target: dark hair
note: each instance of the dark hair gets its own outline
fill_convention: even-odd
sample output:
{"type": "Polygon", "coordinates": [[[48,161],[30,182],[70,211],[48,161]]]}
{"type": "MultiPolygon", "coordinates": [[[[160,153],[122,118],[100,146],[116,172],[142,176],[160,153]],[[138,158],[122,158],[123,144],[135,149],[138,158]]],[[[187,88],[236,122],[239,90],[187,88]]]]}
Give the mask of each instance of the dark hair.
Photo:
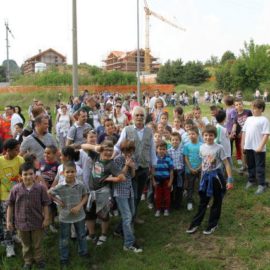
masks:
{"type": "Polygon", "coordinates": [[[41,122],[46,119],[47,120],[49,120],[49,117],[47,115],[41,114],[42,115],[38,115],[35,119],[34,121],[35,125],[43,123],[41,122]]]}
{"type": "Polygon", "coordinates": [[[66,168],[72,167],[73,169],[74,167],[76,171],[76,165],[74,161],[68,161],[63,164],[63,169],[65,172],[66,168]]]}
{"type": "Polygon", "coordinates": [[[5,151],[9,149],[10,150],[11,150],[15,149],[17,145],[20,145],[20,142],[15,139],[11,138],[12,139],[8,139],[4,142],[3,146],[3,150],[5,151]]]}
{"type": "Polygon", "coordinates": [[[164,140],[160,140],[157,144],[156,148],[163,147],[167,148],[167,144],[164,140]]]}
{"type": "Polygon", "coordinates": [[[187,119],[184,124],[185,126],[186,124],[194,126],[194,121],[191,119],[187,119]]]}
{"type": "Polygon", "coordinates": [[[163,116],[167,116],[165,117],[169,118],[169,116],[168,112],[163,112],[162,114],[161,112],[160,118],[163,116]]]}
{"type": "Polygon", "coordinates": [[[189,133],[191,131],[197,133],[195,134],[199,135],[199,130],[197,126],[194,126],[190,128],[189,133]]]}
{"type": "Polygon", "coordinates": [[[174,108],[174,112],[176,112],[180,115],[183,115],[183,111],[184,112],[182,107],[180,106],[178,106],[174,108]]]}
{"type": "Polygon", "coordinates": [[[216,115],[215,117],[218,123],[222,123],[226,118],[226,111],[222,110],[219,110],[216,115]]]}
{"type": "Polygon", "coordinates": [[[80,157],[80,152],[76,150],[73,147],[69,146],[65,146],[67,147],[63,147],[61,151],[62,155],[69,158],[72,161],[78,161],[80,157]]]}
{"type": "Polygon", "coordinates": [[[216,138],[217,134],[217,130],[216,127],[210,124],[209,124],[207,125],[206,125],[204,130],[203,130],[202,134],[206,133],[213,134],[214,134],[216,138]]]}
{"type": "Polygon", "coordinates": [[[136,151],[135,150],[135,145],[134,141],[126,140],[125,140],[120,144],[120,148],[121,152],[128,152],[128,153],[136,151]]]}
{"type": "Polygon", "coordinates": [[[228,95],[228,97],[227,95],[224,99],[224,103],[228,106],[232,106],[234,103],[234,97],[228,95]]]}
{"type": "Polygon", "coordinates": [[[234,102],[239,102],[243,103],[243,99],[241,98],[235,98],[234,102]]]}
{"type": "Polygon", "coordinates": [[[17,123],[14,125],[20,127],[18,128],[23,128],[23,123],[17,123]]]}
{"type": "Polygon", "coordinates": [[[23,156],[25,163],[29,163],[34,164],[34,161],[37,160],[37,156],[35,154],[31,153],[28,153],[23,156]]]}
{"type": "Polygon", "coordinates": [[[262,110],[263,113],[265,109],[265,102],[264,101],[260,99],[256,99],[255,102],[254,100],[252,104],[253,106],[254,107],[262,110]]]}
{"type": "Polygon", "coordinates": [[[100,152],[102,152],[106,149],[104,148],[113,148],[114,146],[113,142],[109,140],[104,140],[100,145],[101,147],[100,152]]]}
{"type": "Polygon", "coordinates": [[[178,137],[181,142],[181,135],[177,132],[172,132],[171,135],[171,137],[178,137]]]}
{"type": "Polygon", "coordinates": [[[49,149],[54,153],[55,154],[56,154],[58,150],[58,148],[54,145],[49,145],[45,147],[49,149]]]}
{"type": "Polygon", "coordinates": [[[198,110],[196,111],[201,111],[201,108],[197,105],[193,107],[193,111],[198,110]]]}
{"type": "Polygon", "coordinates": [[[33,170],[35,172],[36,170],[33,164],[34,163],[28,162],[26,162],[22,164],[19,169],[19,174],[22,175],[22,172],[30,170],[33,170]]]}

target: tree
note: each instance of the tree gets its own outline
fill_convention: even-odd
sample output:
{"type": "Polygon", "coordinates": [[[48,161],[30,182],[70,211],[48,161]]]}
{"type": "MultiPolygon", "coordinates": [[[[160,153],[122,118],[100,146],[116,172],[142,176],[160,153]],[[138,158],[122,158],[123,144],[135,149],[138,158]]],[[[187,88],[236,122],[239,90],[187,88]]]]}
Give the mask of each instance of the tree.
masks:
{"type": "Polygon", "coordinates": [[[198,84],[203,82],[207,80],[210,76],[210,75],[209,71],[204,68],[202,63],[198,61],[197,62],[193,61],[188,61],[184,67],[184,74],[183,79],[184,77],[184,83],[189,84],[198,84]]]}
{"type": "Polygon", "coordinates": [[[0,82],[5,82],[6,80],[6,72],[4,66],[0,66],[0,82]]]}
{"type": "Polygon", "coordinates": [[[217,56],[213,56],[213,55],[209,58],[211,59],[209,59],[205,62],[205,66],[210,66],[214,67],[219,65],[219,60],[217,56]]]}
{"type": "MultiPolygon", "coordinates": [[[[15,61],[11,59],[9,61],[10,76],[13,77],[21,73],[21,71],[19,67],[16,62],[17,61],[15,61]]],[[[6,71],[7,69],[7,60],[4,60],[2,64],[2,67],[3,65],[6,71]]]]}
{"type": "Polygon", "coordinates": [[[227,51],[222,55],[220,63],[223,64],[224,64],[228,61],[235,61],[236,59],[236,58],[233,52],[232,52],[228,50],[229,51],[227,51]]]}

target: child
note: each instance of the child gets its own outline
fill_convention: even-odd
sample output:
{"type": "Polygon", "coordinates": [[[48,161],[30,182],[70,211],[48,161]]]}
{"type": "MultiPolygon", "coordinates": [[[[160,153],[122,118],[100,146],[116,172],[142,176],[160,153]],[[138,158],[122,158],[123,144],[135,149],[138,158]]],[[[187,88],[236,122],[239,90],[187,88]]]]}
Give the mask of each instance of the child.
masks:
{"type": "Polygon", "coordinates": [[[171,157],[167,155],[167,145],[165,141],[160,141],[157,147],[157,164],[155,167],[155,171],[153,177],[152,176],[153,185],[155,188],[155,200],[156,210],[155,217],[159,217],[161,213],[162,207],[162,200],[164,203],[164,216],[169,216],[170,200],[170,196],[171,188],[173,181],[173,161],[171,157]]]}
{"type": "Polygon", "coordinates": [[[23,123],[18,123],[14,126],[15,128],[15,132],[13,138],[16,139],[20,144],[23,140],[23,123]]]}
{"type": "Polygon", "coordinates": [[[209,125],[209,119],[208,121],[207,117],[202,117],[201,114],[201,110],[199,106],[195,106],[193,109],[193,120],[196,126],[202,131],[205,127],[208,123],[209,125]]]}
{"type": "Polygon", "coordinates": [[[182,121],[180,117],[175,117],[173,121],[172,133],[173,132],[177,132],[181,135],[180,136],[184,135],[182,134],[186,132],[185,131],[182,127],[182,121]]]}
{"type": "Polygon", "coordinates": [[[86,204],[88,197],[86,188],[83,184],[76,181],[76,165],[73,161],[69,161],[64,164],[64,169],[63,171],[65,179],[65,183],[59,184],[48,191],[48,192],[52,197],[55,202],[59,205],[58,209],[59,213],[60,231],[60,239],[59,243],[60,251],[60,258],[61,266],[64,267],[68,265],[69,255],[69,249],[68,244],[70,236],[71,226],[73,223],[74,225],[77,237],[78,245],[79,246],[78,251],[80,256],[85,257],[88,255],[88,250],[86,238],[85,225],[85,214],[83,206],[86,204]]]}
{"type": "Polygon", "coordinates": [[[182,200],[183,189],[184,185],[184,163],[182,149],[183,151],[181,144],[180,146],[181,139],[181,135],[177,132],[173,132],[171,135],[171,146],[168,150],[168,155],[172,158],[174,170],[173,171],[173,189],[171,192],[171,204],[172,208],[176,209],[180,209],[180,205],[182,200]]]}
{"type": "Polygon", "coordinates": [[[181,137],[182,141],[182,145],[184,146],[186,144],[190,142],[190,141],[189,137],[188,132],[191,128],[195,126],[195,125],[192,119],[187,119],[185,122],[184,126],[185,130],[185,131],[182,135],[181,137]]]}
{"type": "Polygon", "coordinates": [[[214,142],[217,132],[215,127],[211,125],[207,125],[203,133],[204,144],[200,145],[200,155],[202,159],[202,174],[199,187],[200,203],[197,214],[194,217],[189,228],[186,232],[190,234],[196,232],[204,217],[207,207],[212,196],[213,196],[213,203],[211,207],[209,219],[207,228],[203,232],[203,234],[208,235],[212,234],[216,230],[221,213],[222,202],[226,189],[226,183],[222,171],[222,163],[224,164],[228,177],[228,182],[232,182],[232,177],[231,168],[229,163],[225,155],[223,147],[219,145],[214,142]]]}
{"type": "MultiPolygon", "coordinates": [[[[223,110],[219,110],[216,115],[217,125],[216,123],[217,135],[215,141],[215,143],[222,145],[224,149],[225,155],[228,160],[230,165],[232,166],[233,163],[231,155],[231,148],[229,135],[226,128],[224,126],[226,119],[226,112],[223,110]]],[[[227,187],[228,189],[232,189],[233,188],[233,184],[231,183],[227,183],[227,187]]]]}
{"type": "MultiPolygon", "coordinates": [[[[58,167],[60,164],[57,160],[57,154],[58,150],[56,146],[52,145],[46,147],[44,151],[44,159],[40,161],[40,168],[41,176],[44,181],[43,182],[47,189],[51,188],[53,182],[55,178],[57,173],[58,167]]],[[[54,218],[57,214],[56,205],[52,202],[49,207],[50,219],[50,223],[51,223],[49,227],[51,231],[52,232],[56,234],[57,230],[54,226],[54,218]]]]}
{"type": "Polygon", "coordinates": [[[265,191],[265,173],[266,151],[266,144],[268,140],[270,132],[270,127],[268,119],[262,115],[265,109],[265,101],[258,99],[253,102],[252,113],[254,115],[247,118],[242,130],[242,148],[245,152],[248,170],[248,181],[246,185],[246,189],[248,189],[255,184],[255,179],[257,179],[259,184],[256,193],[259,195],[265,191]]]}
{"type": "MultiPolygon", "coordinates": [[[[86,209],[86,223],[89,233],[89,238],[95,241],[96,238],[95,233],[95,225],[97,217],[101,220],[101,236],[98,238],[97,245],[98,246],[102,245],[107,239],[107,235],[109,224],[109,213],[111,205],[111,195],[110,182],[117,182],[124,181],[125,177],[117,167],[112,159],[113,151],[113,144],[111,141],[105,140],[99,148],[100,154],[96,154],[96,156],[93,161],[92,173],[91,173],[89,186],[91,191],[90,194],[86,209]]],[[[97,149],[97,146],[94,147],[97,149]]]]}
{"type": "Polygon", "coordinates": [[[246,162],[245,161],[244,155],[242,155],[241,142],[241,132],[245,122],[248,117],[252,116],[252,114],[251,110],[245,109],[243,107],[243,103],[242,99],[236,99],[234,103],[237,114],[235,120],[235,122],[232,129],[232,133],[235,134],[236,153],[237,161],[238,165],[241,165],[240,170],[244,170],[246,162]]]}
{"type": "Polygon", "coordinates": [[[13,230],[13,225],[15,221],[15,227],[18,231],[19,236],[22,244],[22,251],[24,262],[24,270],[30,269],[34,260],[37,265],[37,269],[45,269],[45,264],[42,249],[42,243],[44,228],[49,225],[49,213],[48,206],[50,201],[45,187],[35,182],[35,169],[31,163],[23,163],[20,168],[20,173],[22,182],[13,187],[11,191],[8,203],[7,216],[7,227],[9,231],[13,230]]]}
{"type": "Polygon", "coordinates": [[[119,138],[120,137],[116,134],[115,133],[115,126],[113,120],[109,118],[108,118],[104,120],[105,133],[101,134],[98,138],[98,144],[101,144],[104,140],[108,140],[112,141],[114,145],[116,144],[119,138]]]}
{"type": "Polygon", "coordinates": [[[161,123],[164,127],[164,128],[170,132],[172,132],[172,127],[170,126],[168,122],[169,120],[169,116],[168,112],[163,112],[160,117],[160,125],[161,123]]]}
{"type": "Polygon", "coordinates": [[[183,154],[184,154],[185,166],[185,172],[187,183],[187,210],[189,211],[193,210],[193,196],[195,184],[196,180],[199,180],[201,171],[201,158],[199,154],[200,147],[202,144],[199,140],[199,129],[196,127],[191,127],[188,132],[190,141],[190,142],[184,145],[183,154]]]}
{"type": "Polygon", "coordinates": [[[216,126],[217,122],[216,119],[216,115],[220,109],[219,107],[215,105],[211,105],[210,107],[210,111],[211,115],[210,122],[211,125],[216,126]]]}
{"type": "MultiPolygon", "coordinates": [[[[114,196],[116,200],[117,204],[119,210],[121,215],[122,221],[118,227],[122,228],[124,239],[124,250],[131,251],[135,253],[139,253],[143,251],[136,243],[134,234],[133,229],[133,220],[135,212],[134,196],[134,192],[132,184],[132,179],[135,175],[135,164],[132,158],[132,156],[135,150],[135,142],[126,140],[121,143],[120,148],[122,154],[115,158],[114,161],[117,168],[123,172],[126,178],[126,181],[117,183],[114,184],[114,196]]],[[[120,231],[118,228],[116,232],[120,231]]]]}
{"type": "Polygon", "coordinates": [[[17,140],[13,139],[7,139],[4,143],[3,147],[4,155],[0,157],[0,217],[0,241],[4,241],[3,242],[6,248],[6,256],[9,257],[15,256],[14,246],[14,242],[10,231],[6,229],[6,209],[7,205],[6,202],[10,194],[12,187],[19,182],[19,170],[20,166],[24,163],[24,159],[18,155],[20,151],[20,144],[17,140]]]}

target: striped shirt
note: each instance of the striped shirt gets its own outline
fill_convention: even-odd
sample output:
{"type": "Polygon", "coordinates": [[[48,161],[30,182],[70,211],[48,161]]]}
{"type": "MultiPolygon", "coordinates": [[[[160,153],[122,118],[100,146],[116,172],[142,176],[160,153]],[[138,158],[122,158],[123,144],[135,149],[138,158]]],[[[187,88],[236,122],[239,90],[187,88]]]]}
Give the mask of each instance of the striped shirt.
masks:
{"type": "Polygon", "coordinates": [[[155,167],[155,172],[154,177],[155,175],[155,180],[158,182],[169,179],[170,177],[170,171],[174,169],[173,165],[173,161],[171,157],[167,155],[166,155],[163,157],[157,156],[157,164],[155,167]]]}

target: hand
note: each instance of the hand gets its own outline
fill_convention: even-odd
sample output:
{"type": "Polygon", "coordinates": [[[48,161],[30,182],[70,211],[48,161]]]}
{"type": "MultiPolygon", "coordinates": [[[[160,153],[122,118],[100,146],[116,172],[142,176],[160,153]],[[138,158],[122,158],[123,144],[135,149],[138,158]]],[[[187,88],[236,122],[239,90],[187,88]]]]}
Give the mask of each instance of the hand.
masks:
{"type": "Polygon", "coordinates": [[[14,226],[13,226],[12,222],[7,222],[6,227],[7,225],[7,230],[9,231],[13,231],[14,230],[14,226]]]}
{"type": "Polygon", "coordinates": [[[118,176],[119,180],[116,182],[122,182],[126,180],[125,176],[122,174],[118,176]]]}
{"type": "Polygon", "coordinates": [[[153,180],[152,183],[153,181],[153,186],[156,187],[157,185],[156,181],[153,180]]]}
{"type": "Polygon", "coordinates": [[[254,151],[257,152],[262,152],[263,151],[263,147],[259,147],[254,151]]]}
{"type": "Polygon", "coordinates": [[[48,227],[50,223],[49,220],[50,219],[44,219],[42,224],[42,228],[44,228],[48,227]]]}
{"type": "Polygon", "coordinates": [[[173,182],[169,181],[167,186],[169,187],[167,188],[171,188],[172,184],[172,183],[173,182]]]}
{"type": "Polygon", "coordinates": [[[78,214],[81,209],[82,208],[78,205],[70,209],[71,214],[75,214],[74,215],[78,214]]]}
{"type": "Polygon", "coordinates": [[[233,189],[234,188],[233,183],[227,183],[226,185],[226,189],[229,190],[233,189]]]}

